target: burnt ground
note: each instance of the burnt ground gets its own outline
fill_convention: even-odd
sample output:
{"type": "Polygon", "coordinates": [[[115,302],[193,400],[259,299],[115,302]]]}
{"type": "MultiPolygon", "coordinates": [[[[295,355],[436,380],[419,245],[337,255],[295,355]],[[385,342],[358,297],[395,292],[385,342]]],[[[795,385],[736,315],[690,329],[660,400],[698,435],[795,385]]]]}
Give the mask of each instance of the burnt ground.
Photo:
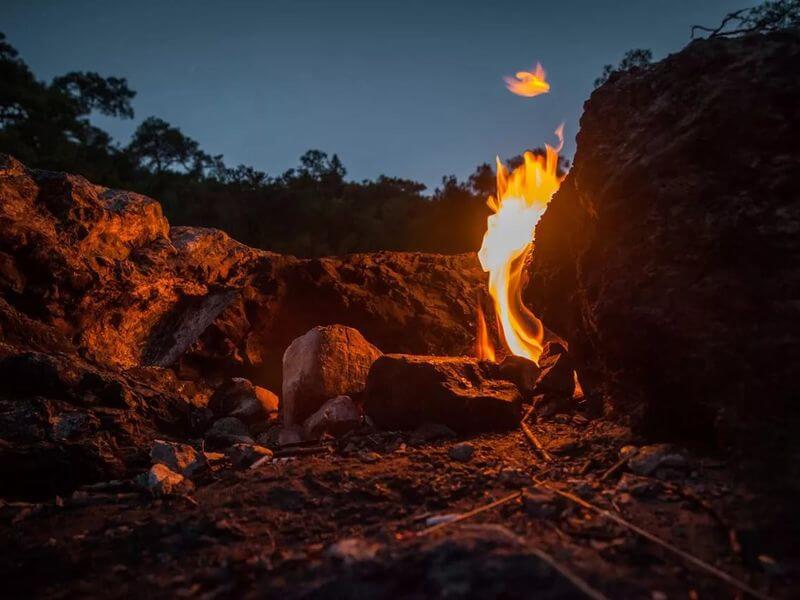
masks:
{"type": "Polygon", "coordinates": [[[0,576],[6,597],[211,598],[242,597],[322,598],[523,597],[552,598],[593,597],[547,563],[550,559],[609,598],[722,598],[747,597],[714,576],[603,517],[536,486],[533,477],[572,492],[616,514],[773,597],[793,597],[791,535],[768,535],[753,525],[761,512],[770,512],[769,502],[737,481],[733,469],[722,461],[693,454],[682,468],[661,468],[650,477],[633,478],[626,467],[600,479],[618,461],[619,449],[635,439],[620,425],[563,415],[532,429],[554,455],[548,463],[519,431],[467,439],[476,452],[467,463],[452,459],[449,450],[465,440],[423,441],[409,434],[378,432],[356,435],[325,445],[289,450],[296,456],[277,458],[246,470],[218,467],[189,497],[151,498],[125,483],[88,488],[69,497],[39,504],[5,503],[0,507],[0,576]],[[468,518],[430,529],[444,515],[462,514],[523,490],[523,495],[468,518]]]}

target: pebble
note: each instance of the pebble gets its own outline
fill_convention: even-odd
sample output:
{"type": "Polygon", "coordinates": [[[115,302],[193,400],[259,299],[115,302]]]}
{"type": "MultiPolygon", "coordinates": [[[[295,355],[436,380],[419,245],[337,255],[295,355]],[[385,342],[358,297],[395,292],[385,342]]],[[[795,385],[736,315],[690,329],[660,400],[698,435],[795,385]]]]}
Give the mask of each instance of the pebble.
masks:
{"type": "Polygon", "coordinates": [[[460,443],[451,447],[448,453],[451,459],[461,462],[468,462],[472,457],[474,455],[475,449],[473,445],[469,443],[460,443]]]}

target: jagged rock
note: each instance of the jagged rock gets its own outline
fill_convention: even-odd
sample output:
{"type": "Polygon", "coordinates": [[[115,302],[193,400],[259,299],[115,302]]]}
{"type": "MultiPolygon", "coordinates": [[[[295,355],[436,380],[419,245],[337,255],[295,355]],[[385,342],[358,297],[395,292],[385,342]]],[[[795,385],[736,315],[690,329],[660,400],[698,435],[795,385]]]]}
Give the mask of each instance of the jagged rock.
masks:
{"type": "Polygon", "coordinates": [[[574,364],[568,355],[564,353],[558,353],[544,357],[540,362],[541,372],[534,387],[533,393],[538,394],[550,395],[561,398],[572,398],[575,386],[574,364]]]}
{"type": "Polygon", "coordinates": [[[226,453],[230,458],[232,463],[239,468],[243,468],[249,466],[258,460],[265,457],[271,457],[273,454],[271,450],[265,447],[255,444],[249,444],[237,443],[228,448],[226,453]]]}
{"type": "Polygon", "coordinates": [[[508,380],[515,384],[524,395],[528,396],[534,393],[541,371],[540,367],[534,362],[524,357],[512,355],[508,355],[498,364],[498,377],[508,380]]]}
{"type": "Polygon", "coordinates": [[[233,378],[217,388],[209,401],[209,407],[216,417],[232,416],[237,418],[249,425],[265,424],[271,417],[275,416],[278,410],[279,401],[277,396],[268,390],[259,386],[254,386],[249,380],[242,378],[233,378]]]}
{"type": "Polygon", "coordinates": [[[277,446],[286,446],[300,443],[305,440],[303,428],[297,424],[293,426],[283,427],[278,428],[277,433],[277,446]]]}
{"type": "Polygon", "coordinates": [[[234,417],[224,417],[216,421],[206,433],[205,438],[211,447],[224,448],[238,443],[247,444],[253,444],[254,441],[246,425],[240,420],[234,417]]]}
{"type": "Polygon", "coordinates": [[[182,475],[173,471],[163,464],[158,463],[153,465],[147,473],[141,475],[138,479],[139,483],[153,494],[157,496],[178,495],[186,494],[193,491],[194,487],[193,483],[182,475]]]}
{"type": "Polygon", "coordinates": [[[628,459],[628,466],[633,473],[645,476],[651,474],[660,468],[665,467],[682,468],[687,466],[687,459],[685,454],[670,444],[657,444],[640,447],[637,452],[628,459]]]}
{"type": "Polygon", "coordinates": [[[335,436],[340,436],[358,427],[362,421],[362,411],[349,396],[342,395],[327,401],[303,423],[304,434],[307,439],[317,439],[325,433],[335,436]]]}
{"type": "Polygon", "coordinates": [[[621,414],[635,413],[644,430],[676,438],[689,436],[741,446],[751,456],[755,445],[772,444],[775,416],[789,428],[786,437],[797,439],[796,374],[800,369],[800,157],[798,129],[800,33],[796,29],[766,34],[698,40],[654,65],[613,76],[585,102],[573,167],[537,225],[535,250],[527,268],[530,283],[523,298],[545,323],[569,341],[569,349],[592,388],[602,390],[621,414]]]}
{"type": "Polygon", "coordinates": [[[207,468],[208,464],[204,455],[196,450],[191,445],[161,440],[156,440],[151,450],[150,455],[152,461],[156,464],[162,464],[188,478],[192,477],[197,473],[207,468]]]}
{"type": "Polygon", "coordinates": [[[304,260],[249,248],[214,229],[169,226],[156,201],[137,194],[95,186],[79,176],[28,169],[10,157],[0,155],[0,323],[5,341],[29,350],[79,352],[106,367],[129,368],[144,365],[174,368],[182,379],[205,380],[213,385],[230,377],[242,376],[270,390],[280,387],[282,355],[291,341],[316,326],[339,323],[356,328],[379,346],[394,351],[447,354],[467,352],[473,342],[476,293],[485,293],[484,277],[474,254],[449,256],[389,252],[304,260]]]}
{"type": "Polygon", "coordinates": [[[286,350],[283,359],[282,415],[285,426],[300,424],[322,406],[325,401],[336,396],[357,394],[364,390],[369,369],[382,352],[365,340],[357,330],[339,325],[316,327],[294,341],[286,350]]]}
{"type": "Polygon", "coordinates": [[[492,378],[496,373],[496,365],[465,357],[460,358],[401,355],[384,355],[375,361],[369,373],[365,395],[365,411],[379,427],[386,429],[412,429],[428,422],[442,423],[459,433],[510,429],[519,426],[522,396],[516,386],[510,382],[492,378]]]}

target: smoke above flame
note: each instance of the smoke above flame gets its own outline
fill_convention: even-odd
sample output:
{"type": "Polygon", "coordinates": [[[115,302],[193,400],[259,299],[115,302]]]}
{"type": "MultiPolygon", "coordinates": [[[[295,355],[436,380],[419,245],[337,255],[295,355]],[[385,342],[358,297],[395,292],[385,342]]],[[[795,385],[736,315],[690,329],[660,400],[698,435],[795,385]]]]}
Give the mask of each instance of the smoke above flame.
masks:
{"type": "Polygon", "coordinates": [[[520,71],[513,77],[505,77],[504,80],[508,90],[517,95],[527,97],[534,97],[549,92],[550,88],[550,84],[546,81],[546,73],[541,65],[538,62],[533,72],[520,71]]]}
{"type": "MultiPolygon", "coordinates": [[[[513,354],[538,362],[542,351],[544,332],[542,322],[521,302],[522,272],[526,256],[533,246],[535,227],[544,212],[551,198],[559,188],[563,178],[558,172],[558,160],[563,141],[563,124],[555,131],[560,141],[557,147],[546,145],[544,156],[525,151],[523,163],[511,172],[497,158],[497,195],[489,198],[487,203],[494,213],[487,218],[487,228],[478,256],[483,270],[489,273],[489,291],[493,300],[502,340],[513,354]]],[[[495,351],[485,333],[479,334],[477,342],[478,357],[492,360],[495,351]]],[[[479,317],[479,329],[485,330],[482,313],[479,317]]]]}

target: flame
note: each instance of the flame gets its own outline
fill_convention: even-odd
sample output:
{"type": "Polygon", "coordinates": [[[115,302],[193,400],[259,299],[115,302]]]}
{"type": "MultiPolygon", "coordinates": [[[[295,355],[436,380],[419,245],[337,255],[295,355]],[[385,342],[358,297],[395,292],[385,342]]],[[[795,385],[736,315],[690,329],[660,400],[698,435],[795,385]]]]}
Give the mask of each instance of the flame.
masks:
{"type": "Polygon", "coordinates": [[[541,64],[537,63],[534,72],[527,72],[523,71],[516,73],[515,77],[505,77],[504,79],[508,90],[517,95],[527,97],[534,97],[549,92],[550,88],[550,84],[546,81],[546,74],[541,64]]]}
{"type": "Polygon", "coordinates": [[[477,311],[476,326],[477,330],[476,339],[476,355],[478,359],[495,362],[496,356],[494,346],[489,336],[483,310],[479,298],[477,306],[477,311]]]}
{"type": "Polygon", "coordinates": [[[558,148],[547,145],[544,157],[525,151],[524,162],[511,172],[497,159],[497,196],[490,196],[487,203],[494,213],[487,218],[487,229],[478,255],[483,270],[489,273],[489,291],[492,296],[503,339],[512,354],[525,357],[537,362],[541,354],[544,333],[542,323],[522,302],[521,291],[522,268],[527,254],[532,246],[536,225],[553,195],[559,188],[563,178],[558,173],[558,156],[563,143],[563,124],[555,131],[560,141],[558,148]]]}

